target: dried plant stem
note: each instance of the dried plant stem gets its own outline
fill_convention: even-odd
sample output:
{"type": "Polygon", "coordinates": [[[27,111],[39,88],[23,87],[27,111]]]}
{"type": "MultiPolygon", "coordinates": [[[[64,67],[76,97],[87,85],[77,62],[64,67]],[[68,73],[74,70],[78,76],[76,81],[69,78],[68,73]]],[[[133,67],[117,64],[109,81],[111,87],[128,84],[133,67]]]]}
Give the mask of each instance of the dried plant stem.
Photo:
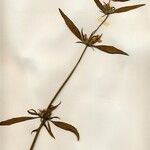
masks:
{"type": "MultiPolygon", "coordinates": [[[[66,79],[60,87],[59,89],[54,96],[47,108],[47,111],[50,107],[54,102],[62,90],[68,82],[71,77],[75,71],[82,59],[88,47],[89,46],[85,46],[85,47],[79,59],[74,67],[66,79]]],[[[39,135],[40,131],[44,125],[45,121],[43,120],[40,125],[37,131],[32,144],[30,150],[33,150],[36,142],[39,135]]],[[[106,21],[108,19],[109,15],[107,15],[103,21],[101,23],[91,34],[89,39],[89,41],[92,37],[99,29],[106,21]]]]}
{"type": "MultiPolygon", "coordinates": [[[[55,100],[62,90],[71,77],[72,75],[75,71],[83,57],[88,47],[89,46],[86,46],[83,51],[79,59],[76,64],[72,70],[69,75],[63,83],[53,98],[51,102],[48,107],[49,109],[49,106],[53,104],[55,100]]],[[[90,39],[99,29],[105,22],[108,18],[110,16],[108,15],[107,15],[100,25],[91,33],[89,40],[90,40],[90,39]]]]}
{"type": "Polygon", "coordinates": [[[105,19],[101,22],[101,24],[94,30],[90,36],[90,38],[98,31],[101,26],[105,23],[109,16],[110,15],[106,15],[105,19]]]}
{"type": "Polygon", "coordinates": [[[31,150],[33,150],[35,146],[35,144],[38,138],[40,132],[42,128],[45,123],[45,121],[41,122],[41,123],[37,131],[31,146],[30,149],[31,150]]]}
{"type": "Polygon", "coordinates": [[[52,105],[57,97],[60,93],[61,91],[64,87],[71,77],[72,75],[75,71],[82,59],[88,47],[89,46],[86,46],[83,51],[79,59],[76,64],[72,70],[69,75],[63,83],[53,98],[50,104],[49,104],[48,108],[52,105]]]}

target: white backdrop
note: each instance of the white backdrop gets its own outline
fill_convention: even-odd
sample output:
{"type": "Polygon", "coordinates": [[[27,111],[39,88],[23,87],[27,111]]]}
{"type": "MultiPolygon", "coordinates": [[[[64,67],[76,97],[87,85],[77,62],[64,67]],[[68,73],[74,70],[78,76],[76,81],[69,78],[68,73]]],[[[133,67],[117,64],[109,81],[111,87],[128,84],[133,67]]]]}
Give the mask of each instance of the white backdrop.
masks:
{"type": "MultiPolygon", "coordinates": [[[[131,56],[111,55],[95,50],[88,49],[80,65],[71,79],[57,100],[57,103],[62,100],[62,104],[56,112],[63,120],[74,125],[79,130],[81,137],[81,141],[77,142],[74,135],[53,126],[53,131],[56,137],[56,140],[51,139],[44,128],[37,143],[35,150],[47,149],[60,150],[135,150],[150,150],[150,91],[150,27],[150,4],[149,0],[134,0],[133,2],[123,3],[123,5],[131,4],[146,3],[146,6],[130,12],[117,15],[112,15],[99,33],[103,33],[103,43],[113,45],[121,49],[130,54],[131,56]]],[[[18,116],[27,115],[26,110],[33,108],[35,109],[47,107],[50,100],[73,67],[81,53],[84,47],[75,43],[77,39],[71,33],[67,28],[58,11],[59,6],[80,28],[84,26],[84,30],[89,34],[99,23],[100,12],[92,0],[79,0],[73,1],[67,0],[63,1],[49,0],[1,0],[1,21],[1,45],[0,54],[1,58],[0,69],[0,120],[4,120],[10,118],[18,116]]],[[[0,150],[29,150],[29,148],[34,136],[29,133],[38,126],[38,122],[32,121],[27,122],[8,127],[0,127],[0,150]]]]}

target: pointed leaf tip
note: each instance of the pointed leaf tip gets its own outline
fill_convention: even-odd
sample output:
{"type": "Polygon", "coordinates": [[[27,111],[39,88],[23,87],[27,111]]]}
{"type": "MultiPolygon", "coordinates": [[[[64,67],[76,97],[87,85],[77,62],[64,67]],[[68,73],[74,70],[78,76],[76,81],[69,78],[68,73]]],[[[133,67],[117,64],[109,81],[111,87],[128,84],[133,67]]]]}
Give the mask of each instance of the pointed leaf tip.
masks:
{"type": "Polygon", "coordinates": [[[48,132],[50,136],[54,139],[55,139],[55,137],[53,133],[52,132],[49,122],[48,121],[48,125],[45,124],[44,126],[48,132]]]}
{"type": "Polygon", "coordinates": [[[81,35],[79,30],[73,22],[67,17],[63,11],[59,8],[59,11],[67,26],[75,36],[81,40],[81,35]]]}
{"type": "Polygon", "coordinates": [[[120,54],[129,56],[127,53],[113,46],[103,45],[98,45],[96,46],[92,46],[104,52],[111,54],[120,54]]]}
{"type": "Polygon", "coordinates": [[[94,0],[98,8],[104,13],[105,12],[105,8],[104,7],[100,1],[101,0],[94,0]]]}
{"type": "Polygon", "coordinates": [[[51,109],[53,110],[57,109],[60,104],[62,103],[60,102],[55,106],[52,105],[51,109]]]}
{"type": "Polygon", "coordinates": [[[38,117],[17,117],[19,118],[15,118],[9,119],[5,121],[0,122],[0,126],[5,126],[10,125],[21,122],[29,120],[35,119],[38,117]]]}
{"type": "Polygon", "coordinates": [[[147,5],[145,4],[137,4],[139,5],[135,5],[127,6],[116,9],[114,13],[119,13],[126,12],[131,10],[136,9],[140,7],[147,5]]]}
{"type": "Polygon", "coordinates": [[[64,130],[69,131],[75,134],[77,138],[78,142],[80,138],[80,136],[78,130],[73,126],[67,123],[63,122],[56,121],[52,121],[53,124],[60,128],[64,130]]]}

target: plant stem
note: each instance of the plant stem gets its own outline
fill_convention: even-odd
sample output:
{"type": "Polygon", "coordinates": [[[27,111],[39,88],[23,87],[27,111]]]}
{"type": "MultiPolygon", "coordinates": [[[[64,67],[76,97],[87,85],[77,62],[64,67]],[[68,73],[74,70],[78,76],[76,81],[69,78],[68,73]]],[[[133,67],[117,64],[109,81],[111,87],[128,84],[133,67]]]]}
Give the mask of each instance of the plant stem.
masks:
{"type": "MultiPolygon", "coordinates": [[[[66,85],[73,74],[81,61],[88,47],[88,45],[86,45],[80,57],[79,58],[79,59],[74,67],[66,79],[60,87],[54,96],[47,108],[47,110],[49,109],[56,99],[64,87],[66,85]]],[[[43,120],[40,125],[38,129],[38,131],[37,131],[32,144],[30,150],[33,150],[36,142],[39,135],[40,131],[44,125],[45,124],[45,120],[43,120]]],[[[105,22],[108,18],[109,16],[108,14],[103,21],[91,34],[89,38],[89,41],[92,37],[99,29],[105,22]]]]}
{"type": "Polygon", "coordinates": [[[105,19],[104,19],[100,25],[94,30],[90,36],[90,38],[98,31],[101,26],[105,23],[109,16],[110,15],[106,15],[105,19]]]}
{"type": "Polygon", "coordinates": [[[40,132],[42,128],[45,123],[45,121],[41,122],[41,123],[37,131],[31,146],[30,149],[31,150],[33,150],[35,146],[35,144],[38,138],[40,132]]]}
{"type": "Polygon", "coordinates": [[[53,98],[51,102],[48,107],[49,108],[53,103],[64,87],[71,77],[72,75],[75,71],[83,57],[88,47],[89,46],[86,46],[83,51],[79,59],[74,67],[68,76],[59,89],[53,98]]]}
{"type": "MultiPolygon", "coordinates": [[[[53,104],[55,100],[62,90],[71,77],[72,75],[75,71],[83,57],[88,47],[89,46],[86,46],[83,51],[79,59],[76,64],[72,70],[69,75],[63,83],[53,98],[48,107],[48,108],[53,104]]],[[[90,39],[99,29],[105,22],[108,18],[110,16],[108,15],[107,15],[100,25],[92,32],[89,38],[90,41],[90,39]]]]}

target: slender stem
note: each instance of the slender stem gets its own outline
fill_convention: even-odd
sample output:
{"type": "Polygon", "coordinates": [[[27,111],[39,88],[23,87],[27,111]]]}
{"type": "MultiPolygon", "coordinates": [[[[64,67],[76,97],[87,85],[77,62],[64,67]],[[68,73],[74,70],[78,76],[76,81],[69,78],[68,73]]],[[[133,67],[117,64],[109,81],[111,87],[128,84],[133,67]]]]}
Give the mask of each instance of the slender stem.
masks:
{"type": "MultiPolygon", "coordinates": [[[[75,71],[82,59],[88,47],[88,46],[87,44],[83,51],[79,59],[74,67],[66,79],[60,87],[54,96],[47,108],[47,110],[49,109],[52,104],[53,104],[57,97],[60,93],[71,77],[75,71]]],[[[45,120],[43,120],[40,125],[38,129],[38,131],[37,131],[32,144],[30,150],[33,150],[38,137],[41,130],[45,123],[45,120]]],[[[92,37],[99,29],[105,22],[108,18],[109,16],[108,14],[103,21],[91,34],[89,38],[89,41],[92,37]]]]}
{"type": "Polygon", "coordinates": [[[42,128],[45,123],[45,121],[41,122],[41,123],[37,131],[31,146],[30,149],[31,150],[33,150],[35,146],[35,144],[38,138],[40,132],[42,128]]]}
{"type": "Polygon", "coordinates": [[[53,98],[51,102],[48,107],[49,108],[55,100],[62,90],[63,88],[69,80],[74,72],[78,66],[84,55],[88,47],[89,46],[86,46],[83,51],[79,59],[74,67],[68,76],[59,89],[53,98]]]}
{"type": "MultiPolygon", "coordinates": [[[[71,71],[69,75],[63,83],[53,98],[48,107],[48,108],[53,104],[55,100],[62,90],[71,77],[74,72],[78,66],[85,53],[86,49],[87,51],[88,46],[86,46],[83,51],[80,57],[72,71],[71,71]]],[[[92,37],[99,29],[104,23],[107,19],[108,19],[109,15],[107,15],[100,25],[92,32],[89,38],[89,41],[92,37]]]]}
{"type": "Polygon", "coordinates": [[[108,19],[109,15],[106,15],[105,19],[101,22],[101,23],[92,33],[90,37],[91,38],[99,29],[106,21],[108,19]]]}

